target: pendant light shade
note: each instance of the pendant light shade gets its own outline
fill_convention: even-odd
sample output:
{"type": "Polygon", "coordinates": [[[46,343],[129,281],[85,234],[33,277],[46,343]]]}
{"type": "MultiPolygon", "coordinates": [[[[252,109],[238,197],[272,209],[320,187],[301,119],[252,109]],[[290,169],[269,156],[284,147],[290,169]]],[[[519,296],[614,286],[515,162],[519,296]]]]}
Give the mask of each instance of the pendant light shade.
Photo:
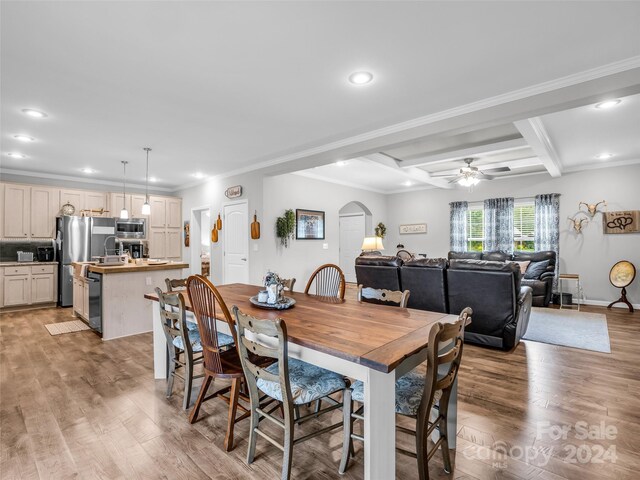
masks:
{"type": "Polygon", "coordinates": [[[143,148],[146,152],[146,182],[145,201],[142,207],[141,212],[142,215],[150,215],[151,211],[149,200],[148,190],[149,174],[149,153],[152,149],[148,147],[143,148]]]}
{"type": "Polygon", "coordinates": [[[123,165],[123,207],[120,213],[120,219],[128,219],[129,217],[129,213],[126,207],[126,165],[129,163],[126,161],[120,161],[123,165]]]}

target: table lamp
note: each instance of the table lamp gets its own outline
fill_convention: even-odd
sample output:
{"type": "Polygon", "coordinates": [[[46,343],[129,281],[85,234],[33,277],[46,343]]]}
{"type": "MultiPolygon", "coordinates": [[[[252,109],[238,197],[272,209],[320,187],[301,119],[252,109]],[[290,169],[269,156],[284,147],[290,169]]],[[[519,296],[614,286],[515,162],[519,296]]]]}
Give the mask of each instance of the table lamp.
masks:
{"type": "Polygon", "coordinates": [[[369,251],[384,250],[383,242],[381,237],[372,236],[374,237],[365,237],[361,248],[363,252],[369,251]]]}

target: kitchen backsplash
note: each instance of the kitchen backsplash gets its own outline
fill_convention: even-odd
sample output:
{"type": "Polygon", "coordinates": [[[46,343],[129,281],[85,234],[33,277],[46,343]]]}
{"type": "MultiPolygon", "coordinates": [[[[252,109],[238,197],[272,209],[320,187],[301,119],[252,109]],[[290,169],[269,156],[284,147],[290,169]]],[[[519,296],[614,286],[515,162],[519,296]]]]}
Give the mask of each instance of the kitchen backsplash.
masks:
{"type": "Polygon", "coordinates": [[[37,241],[11,240],[0,240],[0,262],[13,262],[17,261],[17,251],[33,252],[35,261],[37,255],[37,247],[42,246],[54,246],[53,240],[37,241]]]}

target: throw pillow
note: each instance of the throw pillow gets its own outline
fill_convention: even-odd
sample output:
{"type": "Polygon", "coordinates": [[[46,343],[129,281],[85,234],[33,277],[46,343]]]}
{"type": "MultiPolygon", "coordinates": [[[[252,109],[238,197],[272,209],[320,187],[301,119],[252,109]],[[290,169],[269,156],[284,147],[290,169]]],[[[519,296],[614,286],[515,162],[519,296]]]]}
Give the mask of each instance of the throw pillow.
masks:
{"type": "Polygon", "coordinates": [[[549,264],[549,260],[543,260],[545,261],[531,262],[526,270],[524,278],[527,279],[537,279],[546,271],[549,264]]]}
{"type": "Polygon", "coordinates": [[[527,270],[528,267],[531,262],[529,261],[507,261],[507,263],[517,263],[520,269],[521,276],[524,275],[527,270]]]}

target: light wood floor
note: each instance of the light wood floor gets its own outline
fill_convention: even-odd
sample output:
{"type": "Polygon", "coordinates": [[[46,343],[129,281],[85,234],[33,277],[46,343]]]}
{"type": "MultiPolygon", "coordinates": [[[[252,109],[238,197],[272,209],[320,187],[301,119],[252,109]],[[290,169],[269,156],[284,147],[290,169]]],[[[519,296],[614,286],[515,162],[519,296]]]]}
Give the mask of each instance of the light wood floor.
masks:
{"type": "MultiPolygon", "coordinates": [[[[50,337],[43,324],[70,320],[70,309],[50,309],[4,314],[0,320],[1,478],[205,479],[279,479],[281,453],[260,439],[256,461],[252,466],[245,465],[248,425],[245,421],[236,426],[236,449],[227,455],[222,448],[227,405],[215,400],[205,405],[196,426],[187,424],[187,413],[181,410],[181,384],[176,380],[175,394],[169,401],[164,397],[165,382],[153,380],[151,333],[103,343],[92,331],[50,337]]],[[[584,310],[607,313],[613,354],[604,354],[524,341],[512,354],[466,345],[459,385],[459,428],[454,479],[638,479],[640,462],[640,316],[594,307],[584,310]],[[581,420],[595,426],[603,422],[618,429],[614,440],[577,440],[572,430],[566,439],[553,440],[546,433],[537,438],[537,428],[547,421],[551,425],[573,425],[581,420]],[[600,447],[616,446],[616,463],[582,463],[588,454],[597,454],[600,447]],[[524,459],[523,448],[552,455],[545,465],[540,457],[524,459]],[[566,445],[583,446],[576,464],[564,460],[571,452],[566,445]]],[[[344,477],[337,474],[341,443],[340,432],[295,446],[293,477],[297,479],[363,478],[362,446],[356,444],[357,459],[344,477]]],[[[406,480],[417,479],[414,459],[400,456],[397,477],[406,480]]],[[[440,453],[430,467],[432,478],[450,478],[442,472],[440,453]]]]}

